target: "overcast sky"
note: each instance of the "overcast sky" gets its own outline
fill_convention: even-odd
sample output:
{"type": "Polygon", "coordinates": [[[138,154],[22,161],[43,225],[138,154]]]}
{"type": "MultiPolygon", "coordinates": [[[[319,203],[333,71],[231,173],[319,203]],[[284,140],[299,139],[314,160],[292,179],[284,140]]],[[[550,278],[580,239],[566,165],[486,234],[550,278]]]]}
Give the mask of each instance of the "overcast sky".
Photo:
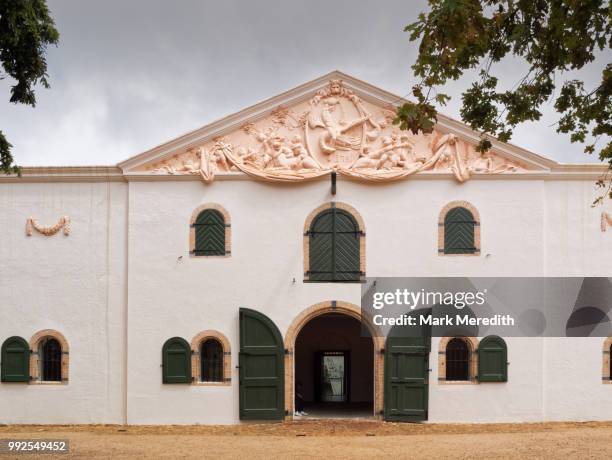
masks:
{"type": "MultiPolygon", "coordinates": [[[[399,95],[406,95],[414,82],[410,67],[414,60],[417,46],[402,29],[426,7],[425,1],[388,0],[366,1],[335,1],[331,0],[285,1],[121,0],[115,1],[47,0],[60,34],[60,44],[47,52],[51,89],[37,88],[37,108],[9,104],[9,80],[0,81],[0,127],[13,145],[14,155],[19,165],[84,165],[114,164],[182,134],[336,69],[399,95]]],[[[550,103],[543,120],[517,129],[511,142],[563,162],[588,162],[596,159],[583,154],[581,146],[570,144],[567,136],[555,134],[552,124],[556,119],[550,103]]],[[[442,112],[459,120],[460,93],[467,83],[465,79],[446,88],[454,98],[442,112]]],[[[512,64],[500,68],[501,83],[512,85],[520,75],[512,64]]],[[[596,82],[603,64],[599,62],[587,76],[587,82],[596,82]]]]}

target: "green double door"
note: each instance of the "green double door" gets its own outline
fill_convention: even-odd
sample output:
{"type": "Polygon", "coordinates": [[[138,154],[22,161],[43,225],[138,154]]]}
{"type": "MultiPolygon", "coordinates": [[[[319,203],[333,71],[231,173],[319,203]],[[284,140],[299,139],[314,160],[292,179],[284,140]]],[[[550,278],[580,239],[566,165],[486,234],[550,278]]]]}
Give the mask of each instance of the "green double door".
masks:
{"type": "Polygon", "coordinates": [[[282,337],[277,327],[266,315],[250,309],[241,308],[239,313],[240,329],[239,380],[239,401],[240,419],[247,420],[282,420],[285,414],[284,401],[284,350],[282,337]]]}
{"type": "Polygon", "coordinates": [[[426,329],[421,337],[408,337],[394,336],[392,330],[386,341],[385,351],[384,390],[384,420],[400,422],[414,422],[428,420],[429,360],[431,337],[426,329]]]}
{"type": "MultiPolygon", "coordinates": [[[[282,336],[274,323],[266,316],[254,310],[241,308],[239,313],[240,317],[239,392],[239,402],[240,418],[244,420],[283,420],[285,415],[284,398],[284,348],[282,336]]],[[[384,420],[413,422],[427,420],[428,410],[429,355],[431,346],[430,332],[425,330],[420,337],[402,337],[391,331],[386,341],[384,371],[384,420]]]]}

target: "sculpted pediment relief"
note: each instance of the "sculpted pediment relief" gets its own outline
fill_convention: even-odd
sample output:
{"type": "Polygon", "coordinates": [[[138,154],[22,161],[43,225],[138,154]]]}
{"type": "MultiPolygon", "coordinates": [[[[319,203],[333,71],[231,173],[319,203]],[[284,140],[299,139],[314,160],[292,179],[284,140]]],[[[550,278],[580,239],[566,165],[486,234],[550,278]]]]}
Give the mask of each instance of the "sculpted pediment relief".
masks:
{"type": "Polygon", "coordinates": [[[206,182],[212,181],[216,174],[244,173],[262,180],[287,182],[308,180],[336,171],[340,174],[366,181],[387,181],[405,178],[418,173],[437,172],[451,172],[458,182],[464,182],[474,174],[498,174],[525,170],[524,166],[490,152],[484,155],[476,151],[475,146],[451,134],[438,131],[428,134],[413,135],[392,124],[395,112],[393,106],[379,106],[363,100],[339,79],[333,79],[309,99],[290,107],[279,106],[262,119],[244,124],[240,129],[162,160],[141,167],[140,171],[158,174],[183,175],[198,175],[206,182]]]}

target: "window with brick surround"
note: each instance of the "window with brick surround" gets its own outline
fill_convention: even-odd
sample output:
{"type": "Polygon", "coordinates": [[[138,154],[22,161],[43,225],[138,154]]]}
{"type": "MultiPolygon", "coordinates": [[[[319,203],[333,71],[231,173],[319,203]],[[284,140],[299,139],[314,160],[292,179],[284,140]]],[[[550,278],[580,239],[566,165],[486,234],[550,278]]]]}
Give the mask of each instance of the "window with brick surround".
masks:
{"type": "Polygon", "coordinates": [[[230,343],[226,336],[220,332],[215,330],[204,330],[196,335],[191,342],[192,366],[192,382],[197,385],[208,386],[231,385],[231,350],[230,343]]]}
{"type": "Polygon", "coordinates": [[[360,282],[365,275],[365,259],[364,255],[365,235],[361,218],[351,207],[342,203],[329,203],[319,208],[308,217],[305,227],[304,240],[305,244],[304,249],[305,272],[304,280],[310,282],[360,282]]]}
{"type": "Polygon", "coordinates": [[[438,244],[438,254],[443,255],[480,255],[480,232],[481,234],[479,213],[475,207],[466,201],[456,201],[448,204],[444,207],[439,216],[438,225],[439,229],[438,244]]]}
{"type": "Polygon", "coordinates": [[[228,257],[231,253],[231,226],[229,213],[221,206],[215,203],[208,203],[198,207],[192,214],[190,222],[190,231],[189,235],[190,253],[191,257],[228,257]]]}
{"type": "Polygon", "coordinates": [[[49,384],[68,383],[69,375],[69,347],[68,343],[62,334],[55,330],[43,330],[36,333],[30,340],[30,383],[49,384]]]}
{"type": "Polygon", "coordinates": [[[459,336],[441,337],[438,352],[438,384],[474,384],[478,383],[478,341],[477,337],[459,336]]]}

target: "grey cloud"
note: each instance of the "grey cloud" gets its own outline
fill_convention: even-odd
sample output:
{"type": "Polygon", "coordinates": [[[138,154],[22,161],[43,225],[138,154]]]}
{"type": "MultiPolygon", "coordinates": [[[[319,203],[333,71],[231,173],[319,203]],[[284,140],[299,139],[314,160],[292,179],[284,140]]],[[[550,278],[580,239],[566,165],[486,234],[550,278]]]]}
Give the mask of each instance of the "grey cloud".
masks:
{"type": "MultiPolygon", "coordinates": [[[[48,58],[52,89],[38,89],[38,106],[34,109],[8,104],[8,80],[0,84],[0,126],[12,142],[18,163],[24,165],[113,164],[181,134],[336,69],[340,70],[400,95],[406,95],[414,82],[410,67],[417,49],[402,30],[426,5],[425,1],[388,0],[379,2],[314,0],[306,2],[270,1],[161,1],[143,0],[121,1],[84,1],[50,0],[49,5],[61,34],[60,46],[49,50],[48,58]]],[[[561,161],[586,162],[590,159],[564,136],[556,135],[550,125],[557,119],[549,106],[543,120],[517,129],[513,143],[561,161]]],[[[447,87],[454,99],[442,112],[459,119],[460,91],[470,80],[466,78],[447,87]]],[[[510,85],[515,79],[512,64],[504,64],[508,70],[501,77],[510,85]]]]}

